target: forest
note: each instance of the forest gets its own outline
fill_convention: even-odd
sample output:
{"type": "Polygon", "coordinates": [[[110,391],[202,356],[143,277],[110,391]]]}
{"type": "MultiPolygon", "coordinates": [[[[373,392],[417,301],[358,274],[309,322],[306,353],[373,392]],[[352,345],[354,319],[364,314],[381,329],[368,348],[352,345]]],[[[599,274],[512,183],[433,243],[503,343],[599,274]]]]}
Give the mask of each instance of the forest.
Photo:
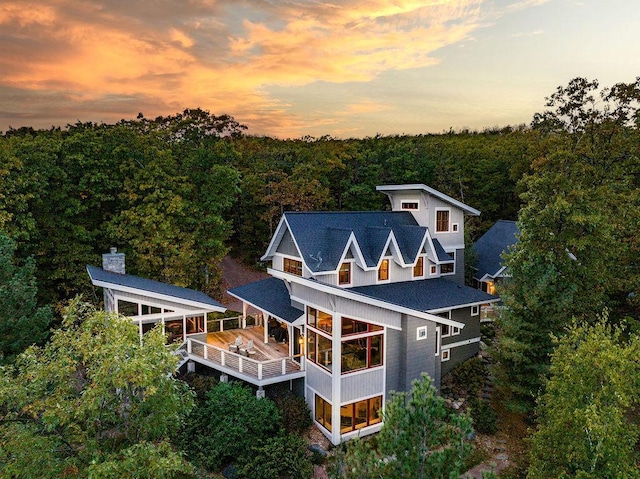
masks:
{"type": "MultiPolygon", "coordinates": [[[[21,127],[0,134],[0,327],[2,363],[32,367],[38,358],[18,356],[30,343],[46,344],[50,326],[71,328],[67,304],[79,295],[97,306],[100,300],[86,275],[85,265],[101,265],[101,255],[113,245],[126,254],[128,273],[201,290],[218,299],[223,288],[220,261],[228,253],[256,267],[284,211],[323,210],[371,210],[387,208],[386,198],[374,189],[383,184],[424,183],[483,212],[465,223],[468,246],[499,219],[519,220],[519,244],[504,257],[513,277],[498,289],[505,306],[496,323],[497,335],[493,353],[498,365],[497,376],[510,408],[526,416],[537,429],[530,442],[530,454],[514,477],[638,477],[640,406],[640,203],[640,77],[634,81],[601,88],[597,81],[576,78],[547,97],[545,110],[535,115],[530,124],[412,136],[399,135],[344,139],[307,137],[287,140],[246,135],[246,127],[231,117],[191,108],[167,117],[126,119],[115,124],[79,123],[43,130],[21,127]],[[596,404],[590,385],[601,385],[602,396],[596,404]],[[575,399],[572,410],[559,410],[569,396],[575,399]],[[574,457],[572,465],[561,457],[574,457]]],[[[15,369],[0,383],[0,414],[9,415],[9,376],[19,377],[15,369]]],[[[167,402],[175,401],[175,392],[169,392],[167,402]]]]}

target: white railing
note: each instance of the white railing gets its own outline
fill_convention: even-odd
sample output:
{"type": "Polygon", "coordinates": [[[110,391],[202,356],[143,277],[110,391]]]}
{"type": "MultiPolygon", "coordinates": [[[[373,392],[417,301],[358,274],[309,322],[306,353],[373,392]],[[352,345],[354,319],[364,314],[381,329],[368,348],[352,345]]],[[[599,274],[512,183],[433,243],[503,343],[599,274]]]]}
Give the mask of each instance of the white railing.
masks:
{"type": "Polygon", "coordinates": [[[293,358],[299,356],[289,356],[278,359],[261,361],[235,353],[193,338],[187,338],[186,344],[188,354],[200,357],[205,360],[253,378],[259,380],[283,376],[302,371],[302,366],[296,362],[293,358]]]}

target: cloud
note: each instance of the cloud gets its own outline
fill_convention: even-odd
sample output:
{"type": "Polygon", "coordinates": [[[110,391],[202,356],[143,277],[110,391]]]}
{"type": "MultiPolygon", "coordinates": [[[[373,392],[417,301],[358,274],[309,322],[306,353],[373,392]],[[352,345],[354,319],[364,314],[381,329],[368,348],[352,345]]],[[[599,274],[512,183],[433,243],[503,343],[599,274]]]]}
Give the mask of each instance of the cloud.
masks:
{"type": "MultiPolygon", "coordinates": [[[[156,0],[150,9],[147,2],[48,0],[33,2],[5,0],[0,7],[0,71],[0,94],[15,92],[0,114],[0,128],[23,118],[31,118],[35,127],[57,120],[61,124],[78,119],[113,121],[142,112],[147,116],[174,113],[188,107],[202,107],[217,114],[229,113],[259,132],[295,131],[301,120],[290,113],[290,105],[268,94],[269,85],[299,86],[321,81],[331,83],[368,82],[387,71],[419,68],[439,64],[434,54],[443,47],[468,39],[484,20],[483,0],[353,0],[331,3],[310,0],[273,2],[245,0],[156,0]],[[14,99],[30,98],[29,104],[14,99]]],[[[366,110],[375,104],[361,99],[334,111],[335,115],[366,110]]],[[[521,8],[544,0],[530,0],[517,3],[521,8]]]]}

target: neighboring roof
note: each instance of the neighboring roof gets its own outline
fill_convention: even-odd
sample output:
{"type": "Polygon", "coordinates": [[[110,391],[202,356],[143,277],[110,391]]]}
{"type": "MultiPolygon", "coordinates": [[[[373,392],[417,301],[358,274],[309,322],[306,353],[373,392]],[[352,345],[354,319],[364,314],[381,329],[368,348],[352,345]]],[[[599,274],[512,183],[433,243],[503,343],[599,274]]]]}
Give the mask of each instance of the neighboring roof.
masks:
{"type": "Polygon", "coordinates": [[[376,267],[383,255],[391,234],[396,240],[403,259],[406,263],[414,263],[428,229],[418,225],[413,215],[409,212],[372,211],[374,212],[285,212],[284,218],[307,267],[313,272],[336,271],[352,233],[362,254],[367,267],[376,267]]]}
{"type": "Polygon", "coordinates": [[[403,191],[416,190],[425,192],[442,200],[462,209],[467,214],[474,216],[480,216],[480,211],[469,206],[455,199],[424,184],[408,184],[406,185],[387,185],[377,186],[376,190],[385,193],[397,191],[403,191]]]}
{"type": "Polygon", "coordinates": [[[283,280],[272,277],[263,280],[251,283],[234,288],[228,291],[229,294],[237,298],[250,304],[258,309],[265,311],[277,318],[292,324],[303,315],[303,311],[291,306],[291,301],[289,292],[283,280]]]}
{"type": "Polygon", "coordinates": [[[466,305],[479,304],[496,301],[500,298],[477,289],[466,286],[441,278],[419,280],[356,287],[350,288],[350,291],[354,291],[363,295],[393,304],[424,312],[430,312],[461,307],[466,305]]]}
{"type": "Polygon", "coordinates": [[[476,242],[474,246],[478,259],[477,264],[477,272],[474,276],[480,280],[488,274],[492,278],[499,274],[504,267],[501,255],[508,250],[508,248],[516,243],[519,232],[517,225],[515,221],[499,220],[479,239],[476,242]]]}
{"type": "Polygon", "coordinates": [[[91,280],[94,285],[117,290],[131,289],[143,291],[175,300],[184,302],[197,303],[201,308],[225,311],[226,307],[221,304],[202,292],[127,274],[122,274],[106,271],[99,267],[88,265],[86,268],[91,280]]]}

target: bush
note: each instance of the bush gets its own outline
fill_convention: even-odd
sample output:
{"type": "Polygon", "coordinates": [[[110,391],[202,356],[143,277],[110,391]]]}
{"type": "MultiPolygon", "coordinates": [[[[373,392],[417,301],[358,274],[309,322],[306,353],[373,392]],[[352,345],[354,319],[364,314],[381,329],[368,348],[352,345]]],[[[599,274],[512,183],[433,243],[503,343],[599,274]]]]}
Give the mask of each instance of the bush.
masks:
{"type": "Polygon", "coordinates": [[[257,446],[253,446],[243,458],[242,464],[239,468],[240,475],[249,479],[303,479],[311,477],[313,469],[304,440],[299,436],[293,433],[269,438],[257,446]]]}
{"type": "Polygon", "coordinates": [[[282,426],[287,433],[299,433],[311,426],[313,422],[311,417],[311,413],[304,399],[290,393],[285,395],[275,398],[275,403],[281,413],[282,421],[282,426]]]}
{"type": "Polygon", "coordinates": [[[473,427],[476,432],[487,434],[495,434],[497,431],[497,415],[489,403],[489,402],[481,399],[473,398],[469,401],[470,414],[473,421],[473,427]]]}
{"type": "Polygon", "coordinates": [[[206,398],[207,392],[216,386],[218,382],[215,377],[196,373],[189,372],[181,376],[180,379],[188,384],[191,389],[195,394],[198,401],[203,402],[206,398]]]}
{"type": "Polygon", "coordinates": [[[455,389],[460,389],[470,397],[478,397],[488,378],[489,372],[486,364],[484,360],[478,357],[474,357],[456,366],[449,374],[455,389]]]}
{"type": "Polygon", "coordinates": [[[263,443],[267,438],[279,435],[281,428],[281,417],[278,409],[270,399],[257,399],[252,390],[237,383],[220,383],[207,393],[205,402],[196,406],[187,419],[182,432],[177,442],[181,449],[191,458],[193,463],[210,471],[218,471],[224,466],[237,460],[255,445],[263,443]]]}

